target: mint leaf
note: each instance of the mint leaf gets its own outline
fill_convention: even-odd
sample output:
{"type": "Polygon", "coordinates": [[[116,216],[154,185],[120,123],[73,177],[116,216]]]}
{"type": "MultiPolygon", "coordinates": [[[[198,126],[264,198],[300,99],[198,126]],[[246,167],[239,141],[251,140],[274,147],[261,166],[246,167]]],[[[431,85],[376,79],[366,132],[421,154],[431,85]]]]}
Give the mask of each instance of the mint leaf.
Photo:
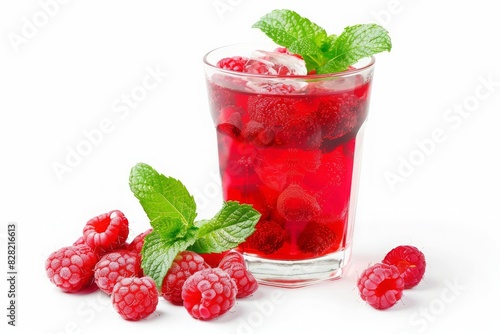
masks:
{"type": "Polygon", "coordinates": [[[301,16],[295,12],[290,10],[274,10],[264,16],[251,27],[261,30],[276,43],[287,48],[289,47],[298,40],[305,39],[311,39],[317,46],[321,46],[327,38],[327,34],[325,30],[308,19],[301,16]]]}
{"type": "Polygon", "coordinates": [[[325,63],[324,53],[314,40],[309,38],[304,38],[294,41],[288,48],[289,52],[299,54],[303,57],[304,61],[305,61],[307,70],[310,71],[315,69],[325,63]]]}
{"type": "Polygon", "coordinates": [[[227,201],[213,219],[206,221],[202,221],[197,232],[197,240],[189,249],[198,253],[209,253],[214,252],[218,253],[236,247],[255,231],[255,226],[262,215],[249,205],[231,201],[227,201]]]}
{"type": "Polygon", "coordinates": [[[345,28],[341,35],[327,34],[326,30],[291,10],[275,10],[264,16],[251,27],[261,30],[277,44],[287,48],[292,53],[301,55],[305,61],[308,72],[315,71],[319,74],[333,73],[347,70],[349,66],[354,64],[361,59],[385,51],[390,51],[392,47],[391,40],[386,29],[376,24],[364,24],[356,25],[345,28]]]}
{"type": "Polygon", "coordinates": [[[155,282],[158,289],[161,288],[163,280],[171,265],[178,253],[185,250],[195,242],[195,229],[189,229],[187,234],[182,238],[174,239],[168,239],[162,238],[153,228],[153,231],[145,237],[144,245],[141,252],[142,256],[142,260],[141,265],[145,275],[150,276],[155,282]]]}
{"type": "Polygon", "coordinates": [[[183,184],[179,181],[171,177],[167,177],[159,173],[147,164],[140,163],[132,168],[130,175],[129,182],[130,188],[141,204],[149,219],[154,221],[160,217],[164,220],[170,220],[170,224],[180,230],[189,228],[193,223],[196,216],[196,203],[183,184]]]}
{"type": "Polygon", "coordinates": [[[161,216],[151,220],[150,224],[153,229],[158,235],[164,239],[172,239],[184,237],[188,231],[188,227],[182,224],[180,224],[176,221],[163,216],[161,216]]]}
{"type": "Polygon", "coordinates": [[[382,27],[376,24],[361,24],[345,28],[341,35],[335,39],[331,50],[327,51],[325,56],[330,59],[327,63],[317,69],[317,73],[331,73],[345,70],[351,65],[363,58],[385,51],[390,51],[392,47],[392,43],[387,31],[382,27]]]}

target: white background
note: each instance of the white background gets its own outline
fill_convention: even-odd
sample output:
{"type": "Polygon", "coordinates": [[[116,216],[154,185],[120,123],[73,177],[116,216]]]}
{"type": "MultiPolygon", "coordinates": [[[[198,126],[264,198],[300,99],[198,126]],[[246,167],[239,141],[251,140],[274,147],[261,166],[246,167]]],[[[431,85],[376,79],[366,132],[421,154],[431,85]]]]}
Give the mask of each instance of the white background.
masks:
{"type": "Polygon", "coordinates": [[[498,206],[500,184],[498,155],[500,87],[498,11],[490,0],[452,2],[423,0],[306,1],[204,0],[197,1],[125,0],[52,1],[51,16],[44,14],[43,4],[49,0],[2,1],[0,7],[0,212],[1,266],[6,274],[6,224],[17,222],[18,253],[17,328],[7,326],[7,279],[0,279],[1,331],[51,334],[117,332],[220,333],[333,332],[407,333],[498,332],[499,275],[498,206]],[[211,322],[194,321],[183,308],[174,306],[161,299],[157,311],[144,322],[124,322],[112,308],[108,298],[98,293],[73,295],[60,292],[45,276],[44,261],[51,252],[76,240],[88,218],[118,208],[130,218],[131,238],[150,226],[141,207],[128,188],[128,173],[136,162],[146,162],[164,174],[179,178],[197,198],[199,218],[208,218],[220,208],[215,135],[209,115],[201,59],[207,50],[234,42],[267,40],[263,34],[249,27],[263,15],[275,8],[291,8],[326,28],[329,33],[340,33],[345,25],[373,22],[386,26],[393,39],[393,52],[378,55],[365,141],[353,257],[349,273],[341,280],[295,290],[261,287],[253,297],[239,301],[229,313],[211,322]],[[361,300],[355,287],[357,275],[366,267],[381,260],[390,249],[401,244],[413,244],[425,253],[428,263],[425,279],[418,287],[405,292],[402,300],[388,311],[376,311],[361,300]],[[123,108],[122,97],[139,89],[149,70],[162,72],[158,84],[133,108],[123,108]],[[106,131],[87,151],[81,159],[67,163],[69,152],[85,146],[85,133],[94,133],[104,121],[106,131]],[[69,167],[59,178],[53,166],[59,164],[69,167]],[[440,133],[440,143],[429,144],[433,133],[440,133]],[[428,143],[424,153],[417,143],[428,143]],[[387,174],[397,181],[388,183],[387,174]]]}

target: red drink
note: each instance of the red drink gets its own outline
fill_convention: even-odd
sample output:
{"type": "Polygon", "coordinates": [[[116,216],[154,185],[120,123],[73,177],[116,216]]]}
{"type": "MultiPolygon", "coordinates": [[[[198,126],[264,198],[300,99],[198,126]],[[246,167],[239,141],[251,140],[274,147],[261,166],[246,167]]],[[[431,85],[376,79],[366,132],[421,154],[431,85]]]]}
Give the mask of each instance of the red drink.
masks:
{"type": "Polygon", "coordinates": [[[224,200],[232,200],[252,204],[262,215],[255,232],[239,249],[246,255],[252,270],[252,262],[268,265],[278,263],[276,268],[267,273],[267,266],[261,274],[257,265],[254,275],[266,281],[294,282],[303,285],[305,281],[336,277],[349,260],[357,184],[356,168],[359,164],[361,130],[367,115],[368,110],[373,60],[371,58],[368,65],[359,70],[353,69],[337,75],[285,77],[264,77],[226,71],[207,71],[210,108],[217,131],[218,148],[224,200]],[[291,275],[279,273],[284,263],[299,264],[316,258],[312,271],[317,271],[319,275],[308,275],[312,268],[291,275]],[[330,271],[325,277],[325,268],[330,271]]]}

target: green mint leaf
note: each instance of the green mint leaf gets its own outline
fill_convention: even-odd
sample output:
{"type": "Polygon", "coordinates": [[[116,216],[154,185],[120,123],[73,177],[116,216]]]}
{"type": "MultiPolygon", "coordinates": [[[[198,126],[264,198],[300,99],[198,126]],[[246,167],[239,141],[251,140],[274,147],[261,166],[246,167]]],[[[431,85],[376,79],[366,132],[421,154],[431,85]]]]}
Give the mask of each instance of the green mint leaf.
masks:
{"type": "Polygon", "coordinates": [[[298,40],[305,39],[311,39],[317,46],[321,46],[327,38],[327,34],[325,30],[308,19],[300,16],[300,15],[293,11],[284,9],[286,10],[275,10],[267,14],[252,26],[261,30],[276,43],[287,48],[289,47],[298,40]]]}
{"type": "Polygon", "coordinates": [[[198,222],[199,228],[197,232],[197,240],[189,249],[198,253],[210,253],[214,252],[218,253],[236,247],[255,231],[255,226],[262,215],[250,205],[246,204],[239,204],[238,202],[228,201],[223,206],[221,210],[217,213],[213,219],[205,221],[201,223],[198,222]]]}
{"type": "Polygon", "coordinates": [[[264,16],[251,27],[261,30],[276,43],[287,48],[291,53],[300,54],[304,58],[308,72],[315,71],[319,74],[324,74],[344,71],[361,59],[385,51],[390,51],[392,47],[391,40],[386,29],[376,24],[364,24],[356,25],[345,28],[341,35],[329,34],[324,29],[293,11],[289,10],[274,10],[264,16]]]}
{"type": "Polygon", "coordinates": [[[338,37],[337,35],[331,34],[333,35],[329,35],[321,47],[321,51],[326,54],[330,53],[332,50],[334,46],[335,41],[338,37]]]}
{"type": "Polygon", "coordinates": [[[178,221],[172,220],[163,216],[161,216],[151,220],[150,224],[154,231],[161,237],[166,240],[171,239],[181,238],[185,236],[188,230],[188,226],[178,223],[178,221]]]}
{"type": "Polygon", "coordinates": [[[168,239],[162,238],[153,228],[153,231],[145,237],[144,244],[141,252],[142,256],[142,260],[141,265],[145,275],[150,276],[155,282],[158,289],[161,288],[163,280],[171,265],[178,253],[185,250],[195,242],[196,229],[192,228],[193,229],[188,229],[187,233],[183,238],[173,239],[168,239]]]}
{"type": "Polygon", "coordinates": [[[171,177],[167,177],[159,173],[147,164],[140,163],[132,168],[129,180],[130,189],[138,199],[147,215],[152,222],[161,217],[162,221],[169,221],[169,229],[182,231],[192,226],[196,215],[196,203],[183,184],[179,181],[171,177]]]}
{"type": "Polygon", "coordinates": [[[330,59],[327,63],[317,69],[317,73],[331,73],[346,70],[350,65],[354,64],[361,59],[385,51],[390,51],[392,47],[392,43],[387,31],[382,27],[376,24],[360,24],[344,28],[343,32],[334,41],[331,49],[326,52],[326,57],[330,59]]]}
{"type": "Polygon", "coordinates": [[[324,53],[314,40],[309,38],[303,38],[295,41],[288,47],[289,52],[301,55],[305,61],[307,70],[310,71],[316,69],[327,61],[324,56],[324,53]]]}

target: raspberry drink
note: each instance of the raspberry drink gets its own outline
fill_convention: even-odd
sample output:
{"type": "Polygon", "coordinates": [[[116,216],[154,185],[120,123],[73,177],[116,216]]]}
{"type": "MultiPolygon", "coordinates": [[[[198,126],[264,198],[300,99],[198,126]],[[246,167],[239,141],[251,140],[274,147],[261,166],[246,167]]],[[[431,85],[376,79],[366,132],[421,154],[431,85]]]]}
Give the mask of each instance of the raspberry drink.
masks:
{"type": "Polygon", "coordinates": [[[386,30],[375,24],[348,26],[340,35],[333,35],[309,20],[290,10],[275,10],[263,17],[252,26],[260,29],[277,44],[269,46],[234,45],[213,50],[204,57],[210,109],[216,130],[223,200],[250,204],[262,214],[255,231],[238,249],[244,254],[250,271],[260,282],[280,286],[295,287],[340,277],[349,261],[356,203],[363,128],[367,117],[374,64],[373,54],[391,50],[391,42],[386,30]]]}
{"type": "Polygon", "coordinates": [[[211,112],[216,128],[223,195],[224,200],[232,200],[253,205],[262,215],[254,233],[237,249],[249,257],[274,261],[301,261],[327,257],[336,253],[346,256],[345,251],[350,248],[357,182],[353,175],[358,166],[360,138],[368,110],[373,60],[369,59],[362,69],[352,68],[341,74],[324,76],[318,75],[274,75],[247,73],[248,69],[253,70],[255,65],[242,66],[240,61],[246,57],[235,57],[235,61],[224,60],[219,62],[220,70],[212,68],[208,75],[208,93],[211,112]],[[236,69],[232,69],[226,64],[236,64],[236,69]]]}

